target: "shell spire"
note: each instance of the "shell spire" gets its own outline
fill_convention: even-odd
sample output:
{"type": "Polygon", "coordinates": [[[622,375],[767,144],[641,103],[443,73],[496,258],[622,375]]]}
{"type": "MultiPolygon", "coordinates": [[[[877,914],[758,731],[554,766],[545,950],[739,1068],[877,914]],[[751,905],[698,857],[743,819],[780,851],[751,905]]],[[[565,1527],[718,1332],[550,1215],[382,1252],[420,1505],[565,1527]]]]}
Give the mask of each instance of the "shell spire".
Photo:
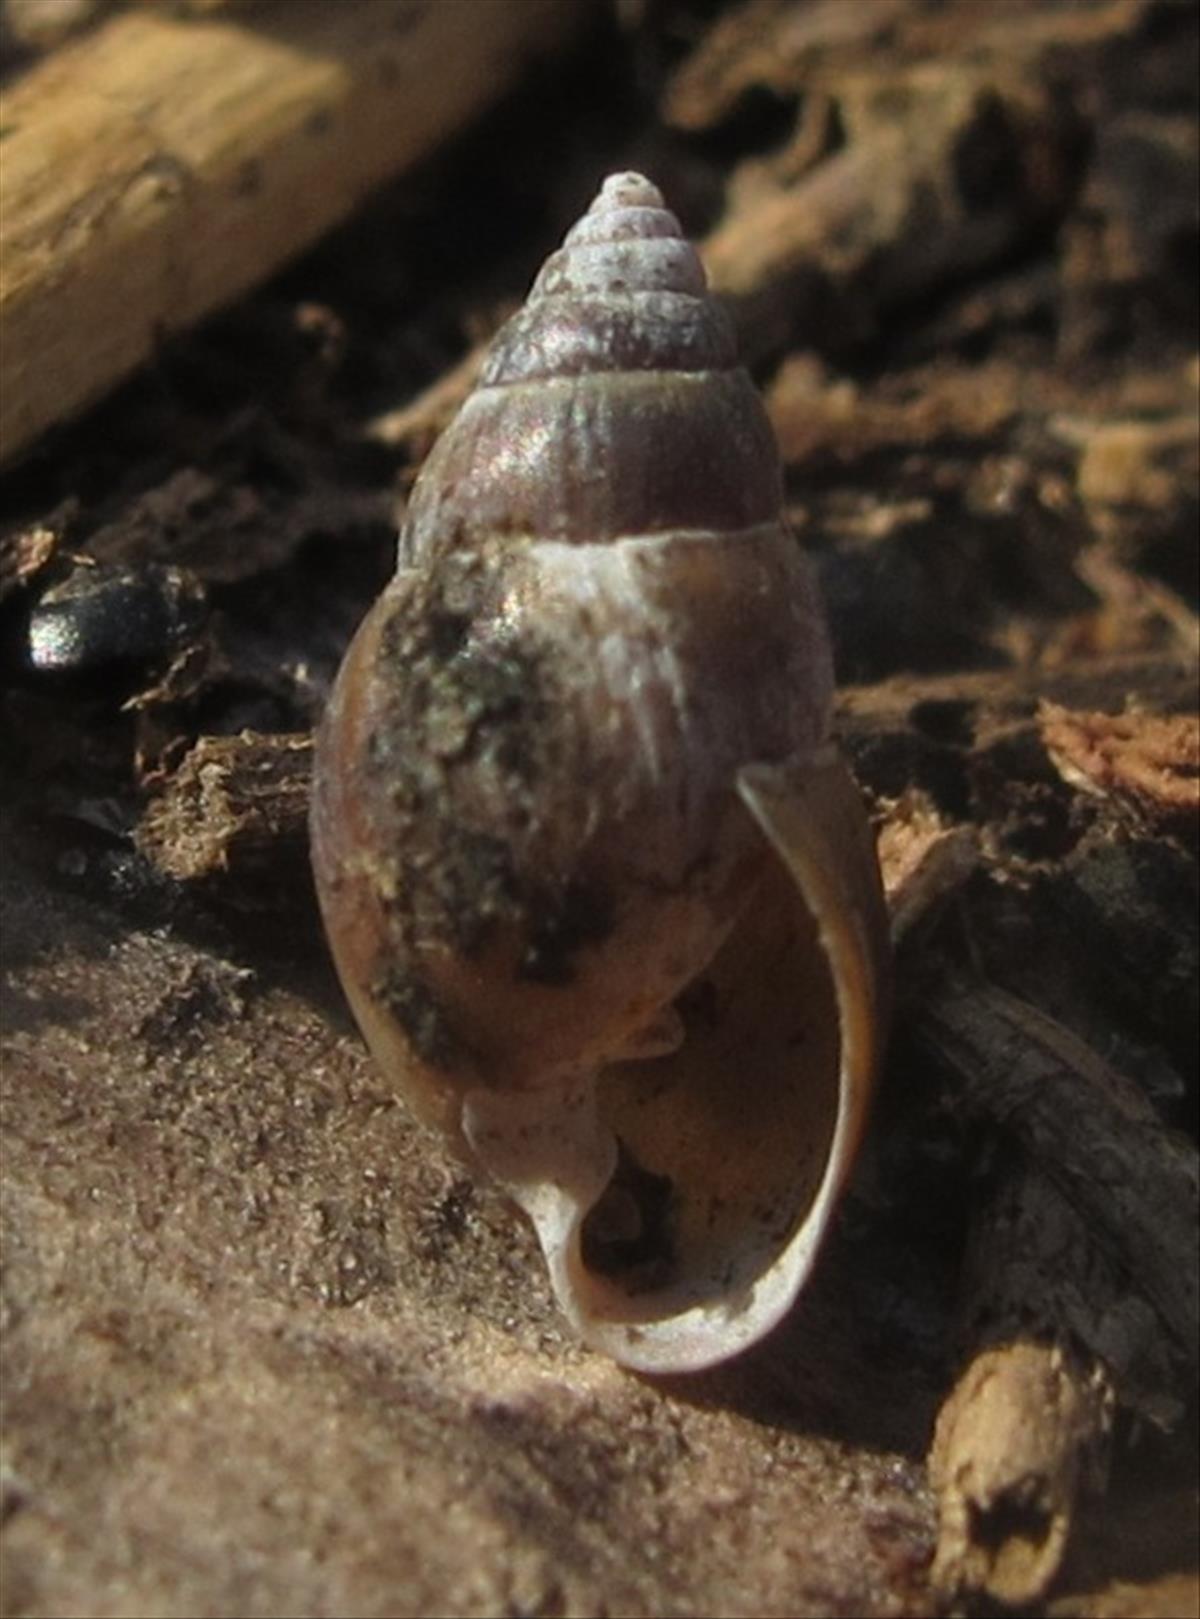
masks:
{"type": "Polygon", "coordinates": [[[608,179],[588,211],[568,233],[561,248],[547,260],[534,283],[526,305],[497,336],[480,380],[484,386],[543,377],[560,377],[588,371],[675,369],[687,371],[728,370],[738,365],[733,328],[724,311],[709,298],[703,265],[655,186],[637,174],[619,174],[608,179]]]}
{"type": "Polygon", "coordinates": [[[654,186],[636,174],[611,176],[590,208],[540,270],[527,302],[496,334],[476,387],[451,430],[436,445],[410,500],[400,544],[401,564],[417,564],[454,536],[458,546],[498,532],[590,544],[659,531],[724,532],[780,520],[781,486],[775,438],[759,396],[738,362],[733,328],[724,310],[708,295],[702,263],[654,186]]]}
{"type": "Polygon", "coordinates": [[[833,681],[827,635],[810,568],[783,518],[780,466],[771,427],[694,249],[648,179],[614,174],[539,273],[526,303],[496,335],[476,387],[421,469],[404,516],[396,575],[356,633],[318,735],[312,818],[317,893],[343,985],[376,1060],[417,1112],[475,1167],[503,1185],[534,1223],[560,1305],[588,1343],[630,1366],[659,1371],[695,1370],[746,1348],[787,1311],[811,1267],[860,1132],[883,1023],[885,928],[877,866],[858,793],[828,740],[833,681]]]}

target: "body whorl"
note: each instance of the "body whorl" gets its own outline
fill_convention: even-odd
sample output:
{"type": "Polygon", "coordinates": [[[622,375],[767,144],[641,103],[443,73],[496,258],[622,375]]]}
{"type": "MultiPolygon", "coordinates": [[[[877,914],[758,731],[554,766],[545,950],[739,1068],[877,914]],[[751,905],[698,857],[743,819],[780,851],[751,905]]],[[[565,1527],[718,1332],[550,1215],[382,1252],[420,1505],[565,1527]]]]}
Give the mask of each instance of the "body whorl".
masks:
{"type": "Polygon", "coordinates": [[[316,797],[317,863],[328,905],[351,903],[370,913],[375,998],[450,1069],[531,1078],[546,1060],[570,1061],[574,1001],[589,1007],[586,1059],[630,1040],[669,980],[682,984],[716,947],[746,893],[751,833],[732,786],[738,767],[811,749],[825,733],[831,688],[827,642],[806,562],[782,521],[778,455],[762,403],[737,358],[727,315],[707,294],[701,262],[653,185],[636,175],[614,175],[538,276],[525,307],[497,334],[478,385],[431,453],[414,487],[401,531],[398,574],[360,631],[331,702],[321,749],[342,759],[316,797]],[[373,850],[371,872],[348,874],[340,828],[357,823],[353,847],[373,850]],[[459,978],[500,983],[504,1011],[476,993],[470,1014],[459,978]],[[353,802],[336,784],[353,779],[353,802]],[[594,1018],[596,993],[610,1004],[594,1018]]]}

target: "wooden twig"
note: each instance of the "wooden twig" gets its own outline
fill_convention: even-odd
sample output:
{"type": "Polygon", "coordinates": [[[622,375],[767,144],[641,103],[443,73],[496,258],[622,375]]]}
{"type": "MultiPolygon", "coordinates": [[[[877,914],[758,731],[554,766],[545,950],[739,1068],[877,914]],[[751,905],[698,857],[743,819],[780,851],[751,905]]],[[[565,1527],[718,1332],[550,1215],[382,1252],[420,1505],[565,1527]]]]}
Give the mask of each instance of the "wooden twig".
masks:
{"type": "Polygon", "coordinates": [[[1014,1608],[1034,1603],[1045,1593],[1059,1569],[1068,1542],[1080,1479],[1106,1434],[1110,1396],[1103,1376],[1090,1377],[1087,1370],[1061,1347],[1023,1338],[983,1350],[970,1362],[941,1409],[929,1461],[930,1477],[939,1501],[939,1534],[931,1575],[934,1586],[950,1594],[975,1591],[1014,1608]]]}
{"type": "Polygon", "coordinates": [[[166,6],[125,13],[32,67],[5,98],[3,114],[3,219],[0,234],[0,462],[15,456],[49,426],[74,414],[146,360],[158,339],[236,297],[353,210],[372,187],[418,160],[473,117],[513,81],[531,53],[557,47],[587,19],[591,6],[549,0],[404,0],[287,0],[283,4],[179,16],[166,6]]]}
{"type": "Polygon", "coordinates": [[[1116,1401],[1164,1427],[1178,1419],[1197,1353],[1197,1157],[1192,1146],[1166,1132],[1143,1094],[1069,1031],[1031,1005],[993,986],[949,983],[913,1014],[917,1045],[946,1080],[950,1101],[997,1154],[989,1185],[976,1204],[961,1293],[960,1328],[965,1350],[963,1372],[942,1407],[929,1460],[939,1503],[939,1534],[933,1581],[949,1593],[970,1590],[1015,1607],[1039,1601],[1058,1571],[1069,1537],[1081,1484],[1100,1479],[1112,1409],[1116,1401]]]}

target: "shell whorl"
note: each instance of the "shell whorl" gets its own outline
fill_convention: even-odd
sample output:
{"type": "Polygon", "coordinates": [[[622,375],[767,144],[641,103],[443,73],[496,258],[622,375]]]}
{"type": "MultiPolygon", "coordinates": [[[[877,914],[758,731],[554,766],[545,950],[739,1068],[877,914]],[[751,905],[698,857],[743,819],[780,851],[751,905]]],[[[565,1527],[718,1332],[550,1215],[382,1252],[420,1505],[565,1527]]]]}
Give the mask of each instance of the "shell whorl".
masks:
{"type": "Polygon", "coordinates": [[[624,174],[610,177],[591,206],[539,272],[525,306],[505,326],[494,343],[480,378],[484,386],[607,371],[673,369],[688,372],[730,370],[738,365],[733,327],[724,311],[708,297],[704,266],[655,187],[638,175],[624,174]]]}
{"type": "Polygon", "coordinates": [[[727,315],[709,295],[701,262],[654,186],[636,174],[613,175],[538,275],[527,302],[496,335],[476,388],[429,458],[411,498],[401,539],[400,562],[417,565],[446,548],[484,544],[499,535],[582,544],[606,543],[621,537],[674,532],[732,532],[779,520],[781,495],[776,444],[760,398],[737,361],[734,335],[727,315]]]}
{"type": "Polygon", "coordinates": [[[497,336],[481,380],[428,458],[408,501],[396,576],[360,630],[339,677],[324,728],[323,769],[314,807],[318,876],[329,907],[358,905],[374,919],[353,934],[373,941],[344,978],[374,984],[359,1020],[400,1023],[418,1049],[470,1051],[470,1070],[524,1085],[552,1067],[610,1055],[711,956],[749,893],[748,866],[762,863],[760,840],[734,799],[739,768],[808,752],[824,739],[832,691],[826,635],[807,564],[782,518],[778,454],[762,402],[735,358],[726,316],[706,294],[700,261],[649,181],[622,174],[611,179],[540,275],[526,305],[497,336]],[[538,997],[553,971],[565,977],[547,1003],[538,997]]]}

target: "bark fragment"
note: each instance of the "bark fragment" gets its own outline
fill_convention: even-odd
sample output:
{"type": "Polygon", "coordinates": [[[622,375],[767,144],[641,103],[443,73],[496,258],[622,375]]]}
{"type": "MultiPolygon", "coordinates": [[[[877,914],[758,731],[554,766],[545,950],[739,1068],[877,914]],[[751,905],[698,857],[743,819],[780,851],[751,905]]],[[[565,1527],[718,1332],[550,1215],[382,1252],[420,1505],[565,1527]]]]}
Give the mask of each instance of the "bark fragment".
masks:
{"type": "Polygon", "coordinates": [[[1105,1429],[1108,1400],[1103,1376],[1082,1374],[1062,1349],[1019,1340],[977,1354],[942,1408],[929,1461],[932,1482],[940,1500],[939,1540],[931,1578],[949,1592],[972,1591],[1015,1608],[1038,1602],[1060,1568],[1073,1520],[1076,1491],[1084,1461],[1105,1429]]]}
{"type": "Polygon", "coordinates": [[[928,1462],[939,1501],[939,1535],[933,1578],[947,1592],[975,1592],[1016,1608],[1042,1599],[1059,1571],[1077,1515],[1079,1490],[1103,1486],[1113,1409],[1119,1404],[1166,1428],[1178,1422],[1194,1378],[1197,1349],[1197,1158],[1191,1145],[1166,1133],[1139,1089],[1099,1060],[1086,1045],[1036,1009],[993,987],[960,985],[931,997],[915,1018],[918,1044],[948,1080],[950,1103],[992,1142],[993,1163],[976,1200],[959,1304],[965,1367],[939,1416],[928,1462]]]}
{"type": "Polygon", "coordinates": [[[200,738],[143,817],[138,830],[138,846],[160,870],[179,881],[192,882],[219,876],[252,886],[257,877],[276,880],[291,867],[303,868],[307,858],[307,812],[312,744],[310,736],[263,736],[245,731],[237,737],[200,738]]]}
{"type": "Polygon", "coordinates": [[[1118,715],[1072,711],[1048,702],[1041,707],[1040,720],[1043,740],[1055,765],[1068,783],[1101,797],[1110,796],[1145,816],[1152,824],[1196,839],[1200,817],[1200,715],[1161,716],[1134,712],[1118,715]]]}

